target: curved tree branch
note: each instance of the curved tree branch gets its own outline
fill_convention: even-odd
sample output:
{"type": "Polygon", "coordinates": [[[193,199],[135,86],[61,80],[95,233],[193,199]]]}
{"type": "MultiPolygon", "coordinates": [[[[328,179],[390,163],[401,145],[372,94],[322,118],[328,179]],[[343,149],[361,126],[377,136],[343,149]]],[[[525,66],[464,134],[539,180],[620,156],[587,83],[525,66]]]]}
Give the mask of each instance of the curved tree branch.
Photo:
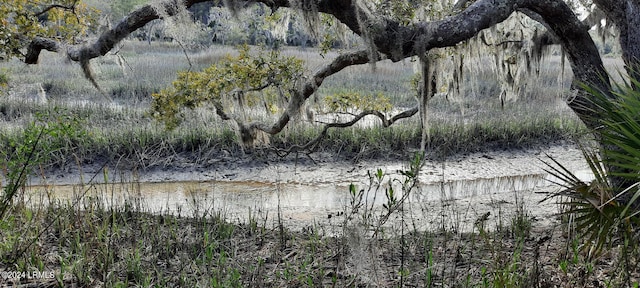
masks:
{"type": "MultiPolygon", "coordinates": [[[[298,115],[307,99],[313,95],[322,84],[326,78],[337,73],[350,66],[366,64],[370,63],[370,51],[362,50],[339,55],[330,63],[317,71],[309,78],[304,81],[295,89],[291,91],[291,97],[285,110],[280,116],[276,122],[271,125],[263,122],[252,122],[247,125],[240,120],[230,116],[225,112],[223,107],[217,102],[215,106],[217,114],[224,120],[233,120],[240,128],[241,138],[247,140],[249,144],[258,131],[273,135],[280,133],[293,118],[298,115]]],[[[383,125],[387,127],[399,119],[410,117],[415,113],[409,115],[409,112],[402,113],[391,119],[385,119],[382,113],[374,111],[370,111],[360,117],[356,117],[358,120],[367,115],[376,115],[383,120],[383,125]]],[[[378,55],[376,59],[384,59],[383,55],[378,55]]],[[[334,124],[329,127],[340,127],[334,124]]],[[[305,147],[296,149],[302,150],[305,147]]],[[[311,144],[304,147],[312,146],[311,144]]]]}
{"type": "MultiPolygon", "coordinates": [[[[504,20],[513,13],[519,10],[528,10],[540,16],[544,24],[551,29],[566,52],[574,73],[574,82],[572,86],[578,91],[568,104],[588,126],[595,128],[598,124],[593,121],[590,97],[581,87],[585,84],[601,91],[610,91],[610,85],[605,69],[596,46],[588,33],[589,27],[580,21],[568,5],[561,0],[478,0],[459,13],[439,21],[423,22],[408,26],[386,19],[375,18],[355,8],[355,3],[349,0],[333,1],[331,6],[326,0],[319,0],[318,11],[332,14],[356,33],[366,36],[362,29],[368,29],[376,33],[371,33],[374,47],[380,52],[387,55],[391,60],[396,61],[412,56],[421,55],[434,48],[453,46],[474,36],[481,30],[492,26],[504,20]],[[365,20],[367,27],[361,27],[356,18],[365,20]]],[[[270,127],[257,122],[252,127],[273,135],[280,132],[308,97],[313,93],[326,77],[339,71],[349,65],[370,63],[371,57],[367,51],[360,51],[337,59],[325,68],[326,74],[320,72],[310,81],[305,84],[305,88],[300,91],[302,95],[295,93],[286,111],[275,125],[270,127]],[[333,69],[335,64],[340,69],[333,69]]],[[[282,1],[273,1],[286,7],[282,1]]]]}
{"type": "Polygon", "coordinates": [[[590,27],[581,22],[573,13],[573,12],[563,1],[546,0],[544,1],[530,1],[526,7],[541,16],[550,29],[554,32],[563,48],[571,65],[574,75],[574,80],[572,86],[576,93],[575,97],[568,101],[569,106],[580,118],[585,124],[591,128],[595,128],[599,125],[593,116],[593,101],[590,101],[590,94],[582,89],[583,84],[609,95],[611,88],[608,76],[598,50],[588,32],[590,27]],[[559,5],[551,6],[549,2],[559,2],[559,5]]]}
{"type": "Polygon", "coordinates": [[[350,66],[370,63],[369,52],[363,50],[354,52],[342,54],[337,57],[328,65],[315,72],[313,76],[302,83],[300,87],[291,92],[292,96],[284,112],[274,124],[270,126],[261,122],[254,122],[249,125],[249,129],[257,129],[269,134],[274,135],[282,131],[287,124],[291,120],[293,116],[297,115],[307,99],[316,92],[326,78],[341,71],[345,68],[350,66]]]}
{"type": "Polygon", "coordinates": [[[63,48],[63,44],[55,40],[47,38],[39,37],[35,37],[31,42],[27,48],[27,53],[25,56],[25,64],[37,64],[41,50],[45,50],[53,52],[58,52],[63,48]]]}
{"type": "MultiPolygon", "coordinates": [[[[542,46],[561,44],[554,33],[546,23],[543,17],[529,9],[519,9],[519,11],[523,13],[532,19],[540,23],[546,27],[547,31],[537,36],[537,39],[533,39],[539,47],[544,47],[542,46]]],[[[600,25],[600,21],[606,17],[600,9],[596,8],[595,10],[588,14],[586,18],[581,21],[584,26],[592,27],[596,25],[600,25]]]]}
{"type": "MultiPolygon", "coordinates": [[[[115,45],[135,31],[148,23],[161,17],[151,5],[146,5],[132,12],[124,18],[114,27],[103,32],[93,43],[68,46],[66,53],[69,59],[78,62],[87,61],[107,54],[115,45]]],[[[53,52],[59,52],[65,45],[55,40],[38,37],[33,39],[28,48],[28,52],[24,62],[27,64],[36,64],[41,50],[47,50],[53,52]]],[[[167,16],[173,16],[178,12],[175,7],[184,1],[169,0],[162,2],[162,4],[167,16]]],[[[188,0],[183,2],[188,8],[196,3],[209,2],[202,0],[188,0]]]]}
{"type": "Polygon", "coordinates": [[[372,115],[377,117],[381,120],[383,127],[388,127],[395,123],[395,122],[405,118],[409,118],[416,114],[420,109],[416,106],[395,115],[388,119],[381,111],[372,110],[364,111],[356,115],[348,122],[332,123],[325,124],[320,134],[310,141],[303,145],[295,145],[291,146],[286,149],[276,149],[277,154],[282,157],[286,156],[292,153],[303,152],[313,152],[319,143],[326,135],[330,128],[346,128],[354,125],[366,116],[372,115]]]}
{"type": "MultiPolygon", "coordinates": [[[[519,8],[525,8],[532,5],[552,7],[547,10],[553,11],[557,7],[565,7],[570,10],[568,14],[563,11],[563,17],[568,18],[575,17],[567,5],[561,0],[478,0],[459,13],[438,21],[422,22],[410,25],[403,25],[399,22],[368,14],[361,9],[357,8],[357,2],[352,0],[318,0],[317,5],[318,12],[331,14],[357,34],[365,36],[363,29],[367,29],[373,40],[376,50],[386,55],[394,61],[421,54],[432,48],[453,46],[474,36],[481,30],[488,28],[504,20],[519,8]],[[357,19],[362,19],[363,25],[357,19]]],[[[160,17],[152,6],[148,5],[135,10],[113,28],[104,32],[96,41],[89,45],[71,46],[68,51],[69,58],[75,61],[94,58],[104,55],[129,34],[147,23],[160,17]]],[[[32,43],[33,52],[27,63],[36,63],[33,56],[42,49],[54,47],[59,49],[60,45],[51,45],[41,46],[42,40],[38,40],[32,43]]],[[[291,3],[287,0],[257,0],[271,7],[290,7],[291,3]]],[[[175,1],[165,1],[165,8],[168,16],[172,16],[177,12],[173,5],[175,1]]],[[[185,5],[189,7],[197,3],[208,2],[203,0],[191,0],[185,1],[185,5]]]]}
{"type": "MultiPolygon", "coordinates": [[[[564,45],[577,41],[585,51],[578,51],[573,59],[585,56],[592,62],[595,55],[588,46],[592,46],[597,51],[584,25],[579,21],[570,8],[561,0],[477,0],[461,12],[441,20],[404,25],[399,22],[366,13],[363,9],[358,8],[358,2],[353,0],[318,0],[317,5],[318,12],[330,14],[346,25],[354,32],[362,36],[370,35],[372,43],[378,51],[394,61],[398,61],[411,56],[420,55],[433,48],[453,46],[474,36],[481,30],[488,28],[502,21],[519,9],[528,9],[540,15],[558,37],[561,38],[560,43],[564,45]]],[[[148,5],[135,10],[113,28],[104,32],[97,40],[88,45],[78,45],[69,47],[67,53],[70,59],[76,61],[87,60],[104,55],[129,34],[147,23],[160,17],[152,6],[148,5]]],[[[30,48],[26,63],[36,63],[39,51],[44,49],[58,51],[62,45],[51,45],[42,39],[35,39],[30,48]]],[[[596,63],[571,62],[576,64],[574,71],[605,71],[592,68],[603,65],[596,63]]],[[[257,0],[272,7],[290,7],[290,0],[257,0]]],[[[170,16],[176,13],[175,0],[164,2],[166,13],[170,16]]],[[[590,75],[584,79],[577,75],[578,80],[587,83],[598,83],[590,75]]],[[[189,0],[184,3],[188,7],[199,2],[208,2],[201,0],[189,0]]],[[[576,53],[570,50],[569,54],[576,53]]]]}
{"type": "Polygon", "coordinates": [[[75,6],[77,3],[77,2],[70,6],[58,4],[52,4],[45,7],[40,11],[33,15],[37,17],[40,16],[54,9],[60,9],[70,11],[75,11],[75,6]]]}
{"type": "MultiPolygon", "coordinates": [[[[539,15],[556,36],[565,49],[574,73],[574,87],[580,91],[578,83],[585,84],[602,91],[610,91],[610,83],[596,47],[588,32],[588,27],[582,24],[567,4],[562,0],[477,0],[458,13],[437,21],[423,22],[408,25],[389,19],[374,15],[359,7],[359,0],[318,0],[315,4],[318,12],[331,14],[357,34],[369,39],[376,51],[395,61],[417,55],[423,55],[429,49],[453,46],[474,36],[480,31],[503,21],[513,13],[520,10],[527,9],[539,15]]],[[[129,34],[147,23],[160,17],[152,6],[148,5],[135,10],[113,28],[104,32],[98,39],[89,44],[69,46],[66,52],[70,60],[81,62],[104,55],[129,34]]],[[[368,63],[380,55],[364,51],[360,51],[340,56],[329,65],[317,73],[295,92],[285,112],[276,123],[270,126],[260,123],[252,123],[250,127],[272,134],[280,132],[311,94],[315,92],[324,79],[348,66],[368,63]]],[[[38,54],[42,49],[58,51],[64,46],[56,41],[37,38],[30,44],[25,63],[36,63],[38,54]]],[[[594,126],[589,122],[588,97],[586,93],[580,92],[569,104],[587,125],[594,126]]],[[[291,7],[290,0],[256,0],[271,7],[291,7]]],[[[168,16],[177,14],[174,4],[180,1],[173,0],[162,2],[168,16]]],[[[189,0],[184,2],[188,8],[193,4],[208,1],[196,0],[189,0]]],[[[231,4],[241,0],[228,0],[231,4]]]]}

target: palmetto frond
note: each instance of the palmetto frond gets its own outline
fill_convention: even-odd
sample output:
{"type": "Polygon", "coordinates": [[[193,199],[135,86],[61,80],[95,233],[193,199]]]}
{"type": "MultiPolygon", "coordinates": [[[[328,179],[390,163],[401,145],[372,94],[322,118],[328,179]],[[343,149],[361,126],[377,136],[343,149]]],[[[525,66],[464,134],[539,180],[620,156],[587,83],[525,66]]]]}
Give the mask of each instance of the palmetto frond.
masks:
{"type": "Polygon", "coordinates": [[[546,163],[547,167],[546,171],[556,179],[551,181],[561,186],[562,190],[552,195],[552,197],[563,196],[562,204],[567,204],[568,210],[564,213],[573,214],[576,228],[583,240],[587,240],[585,247],[595,248],[596,256],[604,245],[619,236],[625,237],[633,237],[640,213],[640,192],[638,188],[640,181],[640,92],[633,89],[640,86],[637,80],[616,86],[614,97],[587,88],[593,96],[591,108],[594,120],[602,125],[594,133],[600,145],[599,152],[581,146],[583,155],[594,177],[593,181],[587,182],[579,179],[575,174],[550,156],[551,163],[546,163]],[[616,178],[623,181],[611,181],[616,178]],[[613,183],[624,183],[624,185],[618,185],[613,183]]]}

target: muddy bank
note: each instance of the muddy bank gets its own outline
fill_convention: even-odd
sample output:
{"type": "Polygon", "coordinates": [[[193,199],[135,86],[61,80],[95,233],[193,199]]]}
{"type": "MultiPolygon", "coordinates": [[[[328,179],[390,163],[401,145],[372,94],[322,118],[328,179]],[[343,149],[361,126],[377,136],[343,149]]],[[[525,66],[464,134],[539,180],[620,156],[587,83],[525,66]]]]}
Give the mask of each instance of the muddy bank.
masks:
{"type": "MultiPolygon", "coordinates": [[[[386,173],[385,181],[403,178],[398,171],[405,169],[406,164],[401,161],[369,161],[357,163],[312,160],[307,159],[272,161],[247,159],[215,159],[206,167],[185,166],[180,168],[158,169],[147,171],[114,171],[97,167],[84,167],[75,171],[60,172],[44,179],[36,178],[31,181],[32,185],[49,184],[61,197],[68,198],[80,195],[89,186],[79,187],[68,184],[104,182],[106,176],[112,184],[91,187],[88,195],[102,197],[104,201],[117,204],[135,197],[153,212],[169,212],[189,215],[214,210],[223,211],[231,218],[243,223],[251,216],[273,223],[280,221],[292,228],[302,228],[319,224],[329,229],[338,229],[352,207],[348,185],[353,183],[368,192],[364,199],[374,210],[372,214],[380,214],[386,199],[383,188],[368,190],[370,186],[368,172],[380,168],[386,173]]],[[[444,161],[428,161],[421,171],[419,187],[411,192],[406,208],[417,229],[435,229],[445,227],[466,231],[472,230],[477,220],[483,218],[489,227],[500,225],[507,221],[520,209],[524,209],[528,216],[539,225],[546,226],[554,223],[560,208],[552,201],[540,202],[551,192],[557,190],[544,171],[545,163],[552,157],[572,171],[583,173],[587,168],[579,150],[569,146],[555,146],[550,148],[534,150],[484,153],[453,157],[444,161]]]]}
{"type": "MultiPolygon", "coordinates": [[[[242,157],[224,157],[209,159],[205,165],[198,165],[184,161],[167,168],[155,168],[147,170],[132,169],[120,170],[107,166],[109,181],[168,182],[193,181],[250,181],[274,183],[331,184],[346,184],[366,181],[368,172],[380,168],[391,176],[398,176],[397,171],[405,167],[408,159],[401,159],[378,161],[374,160],[360,161],[356,163],[349,161],[336,161],[329,155],[314,155],[313,159],[302,156],[297,159],[268,159],[260,156],[249,155],[242,157]]],[[[552,157],[572,171],[584,170],[588,168],[582,157],[581,153],[575,146],[562,145],[536,149],[488,152],[454,156],[441,161],[429,160],[421,171],[420,180],[426,183],[461,180],[468,180],[509,176],[545,174],[543,161],[550,162],[548,156],[552,157]]],[[[31,184],[72,184],[94,182],[103,182],[104,176],[103,166],[99,164],[76,167],[68,167],[63,171],[58,170],[49,172],[46,177],[38,176],[31,179],[31,184]]]]}

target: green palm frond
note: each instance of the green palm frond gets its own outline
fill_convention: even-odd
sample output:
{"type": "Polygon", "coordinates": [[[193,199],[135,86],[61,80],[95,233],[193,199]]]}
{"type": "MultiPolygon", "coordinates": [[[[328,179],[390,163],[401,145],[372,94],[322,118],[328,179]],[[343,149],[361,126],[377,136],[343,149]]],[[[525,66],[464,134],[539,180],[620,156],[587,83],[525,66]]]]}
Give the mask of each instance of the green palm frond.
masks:
{"type": "Polygon", "coordinates": [[[546,155],[547,158],[553,162],[553,165],[549,163],[543,162],[547,167],[547,168],[542,169],[550,175],[558,179],[559,180],[548,180],[551,182],[567,189],[571,189],[578,186],[587,185],[573,173],[568,169],[556,160],[549,155],[546,155]]]}
{"type": "Polygon", "coordinates": [[[605,245],[619,236],[633,237],[635,228],[639,223],[640,207],[640,93],[633,87],[640,87],[640,83],[634,79],[615,86],[613,95],[604,93],[585,87],[593,96],[591,105],[587,107],[600,127],[593,132],[600,145],[600,150],[592,150],[582,146],[580,148],[594,178],[588,183],[580,179],[571,171],[550,156],[551,163],[545,163],[548,168],[544,170],[558,180],[553,182],[563,187],[560,192],[551,195],[551,197],[563,196],[569,199],[560,202],[568,207],[566,213],[574,216],[575,226],[581,238],[586,241],[585,247],[591,247],[596,256],[605,245]],[[626,187],[617,187],[611,183],[612,177],[623,179],[626,187]]]}

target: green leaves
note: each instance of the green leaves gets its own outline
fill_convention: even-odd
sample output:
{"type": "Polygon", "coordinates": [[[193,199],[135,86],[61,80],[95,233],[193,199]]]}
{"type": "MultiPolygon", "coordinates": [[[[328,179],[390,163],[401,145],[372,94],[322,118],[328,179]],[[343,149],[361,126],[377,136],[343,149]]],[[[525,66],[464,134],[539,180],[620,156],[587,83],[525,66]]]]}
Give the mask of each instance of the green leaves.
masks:
{"type": "Polygon", "coordinates": [[[78,39],[84,37],[97,28],[98,11],[89,7],[77,0],[58,0],[53,7],[51,1],[41,0],[0,0],[0,47],[0,58],[22,57],[22,49],[26,47],[29,41],[35,37],[44,37],[53,38],[75,44],[78,39]]]}
{"type": "Polygon", "coordinates": [[[618,86],[619,92],[615,93],[616,101],[608,100],[604,95],[596,94],[595,102],[600,111],[596,111],[599,121],[603,126],[598,132],[601,136],[604,147],[609,147],[603,150],[604,159],[608,164],[618,168],[614,175],[636,181],[640,179],[639,171],[640,173],[640,149],[640,113],[640,91],[635,90],[630,85],[618,86]]]}
{"type": "Polygon", "coordinates": [[[37,120],[29,124],[22,133],[23,134],[10,142],[9,149],[0,151],[0,155],[4,156],[0,160],[0,165],[4,172],[4,178],[7,183],[0,198],[0,219],[4,215],[11,204],[15,195],[26,183],[28,176],[34,168],[45,163],[58,152],[63,149],[69,149],[73,146],[73,142],[78,140],[84,136],[86,132],[82,127],[80,121],[75,117],[68,114],[63,110],[56,109],[43,113],[38,113],[36,116],[37,120]]]}
{"type": "Polygon", "coordinates": [[[385,190],[385,194],[387,201],[387,203],[383,204],[382,207],[390,211],[397,206],[398,200],[398,198],[393,187],[390,183],[386,189],[385,190]]]}
{"type": "Polygon", "coordinates": [[[362,111],[387,111],[391,110],[392,106],[390,99],[381,93],[374,95],[365,95],[355,92],[342,92],[327,96],[324,101],[328,108],[333,112],[352,112],[354,109],[362,111]]]}
{"type": "Polygon", "coordinates": [[[282,57],[278,51],[262,51],[262,53],[252,54],[249,47],[245,45],[238,48],[239,55],[235,56],[228,55],[221,61],[199,72],[184,71],[179,73],[177,78],[170,87],[152,95],[153,99],[152,108],[152,114],[154,118],[165,123],[168,128],[175,128],[180,122],[183,108],[191,109],[210,103],[218,109],[234,111],[234,105],[240,110],[262,106],[270,113],[277,111],[286,103],[291,91],[303,74],[303,61],[292,57],[282,57]]]}
{"type": "Polygon", "coordinates": [[[640,92],[633,87],[639,87],[636,79],[622,85],[617,85],[613,95],[586,88],[592,95],[591,101],[587,107],[592,115],[592,121],[601,125],[594,133],[600,145],[599,153],[582,148],[584,156],[595,179],[590,182],[585,182],[552,158],[554,165],[548,165],[548,172],[559,179],[559,184],[566,188],[555,196],[567,196],[568,200],[563,202],[569,206],[567,213],[575,215],[576,228],[594,255],[598,255],[605,245],[619,236],[627,240],[634,239],[634,233],[640,223],[638,217],[640,205],[638,201],[640,194],[638,187],[640,183],[640,92]]]}

